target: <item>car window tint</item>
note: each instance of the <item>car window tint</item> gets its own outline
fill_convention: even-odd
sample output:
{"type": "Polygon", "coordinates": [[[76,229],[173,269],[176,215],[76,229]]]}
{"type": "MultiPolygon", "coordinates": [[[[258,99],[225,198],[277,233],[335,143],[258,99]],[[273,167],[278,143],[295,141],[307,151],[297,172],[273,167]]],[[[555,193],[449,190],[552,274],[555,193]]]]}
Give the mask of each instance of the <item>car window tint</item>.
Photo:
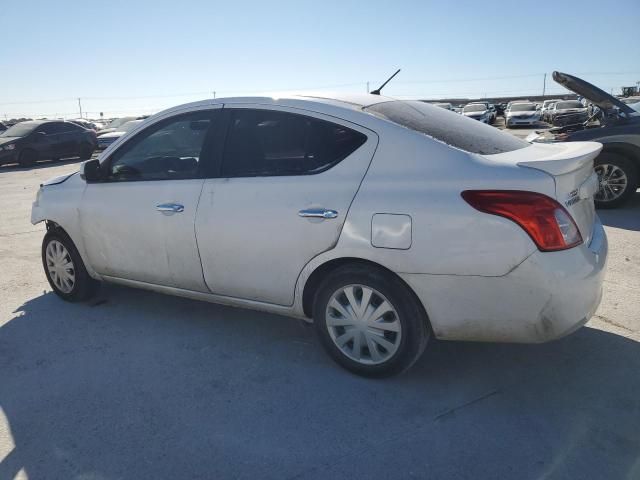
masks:
{"type": "Polygon", "coordinates": [[[45,123],[47,124],[43,124],[36,128],[36,131],[41,132],[43,132],[47,134],[54,134],[59,132],[60,131],[59,127],[57,123],[45,123]]]}
{"type": "Polygon", "coordinates": [[[340,125],[301,115],[267,110],[243,110],[235,110],[232,115],[223,158],[221,175],[224,177],[301,175],[318,173],[332,167],[352,153],[366,141],[365,135],[340,125]]]}
{"type": "Polygon", "coordinates": [[[206,137],[212,123],[210,113],[199,112],[192,114],[184,115],[161,123],[139,133],[128,143],[114,153],[111,159],[109,178],[116,181],[180,179],[194,178],[198,177],[200,159],[206,137]]]}
{"type": "Polygon", "coordinates": [[[75,124],[71,122],[64,122],[66,123],[61,123],[59,124],[60,132],[77,132],[85,130],[82,126],[75,124]]]}
{"type": "Polygon", "coordinates": [[[527,147],[528,143],[496,128],[458,114],[418,101],[389,101],[367,107],[365,111],[376,115],[407,128],[425,134],[454,147],[473,153],[488,155],[507,152],[527,147]]]}

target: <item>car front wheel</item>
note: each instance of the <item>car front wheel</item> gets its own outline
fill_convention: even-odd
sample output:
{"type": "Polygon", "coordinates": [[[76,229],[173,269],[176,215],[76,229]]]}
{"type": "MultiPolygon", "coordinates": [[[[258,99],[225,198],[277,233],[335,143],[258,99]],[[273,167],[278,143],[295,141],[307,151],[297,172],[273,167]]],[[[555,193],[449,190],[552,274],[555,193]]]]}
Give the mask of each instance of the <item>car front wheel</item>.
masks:
{"type": "Polygon", "coordinates": [[[599,189],[594,198],[596,207],[606,209],[619,207],[631,198],[634,194],[638,186],[638,175],[635,165],[627,158],[616,153],[608,152],[602,152],[595,161],[595,172],[597,173],[599,182],[599,189]]]}
{"type": "Polygon", "coordinates": [[[423,353],[430,335],[430,331],[425,313],[415,296],[401,280],[386,272],[364,265],[349,265],[338,269],[324,279],[317,292],[314,304],[314,325],[325,349],[336,362],[351,372],[364,376],[377,377],[389,376],[403,372],[413,365],[423,353]]]}
{"type": "Polygon", "coordinates": [[[92,297],[97,290],[99,282],[90,277],[74,244],[66,234],[55,230],[51,230],[44,236],[42,247],[42,262],[48,282],[55,293],[64,300],[74,302],[86,300],[92,297]]]}
{"type": "Polygon", "coordinates": [[[26,168],[34,165],[38,158],[38,155],[36,151],[30,149],[26,149],[22,151],[21,150],[18,160],[19,165],[24,168],[26,168]]]}

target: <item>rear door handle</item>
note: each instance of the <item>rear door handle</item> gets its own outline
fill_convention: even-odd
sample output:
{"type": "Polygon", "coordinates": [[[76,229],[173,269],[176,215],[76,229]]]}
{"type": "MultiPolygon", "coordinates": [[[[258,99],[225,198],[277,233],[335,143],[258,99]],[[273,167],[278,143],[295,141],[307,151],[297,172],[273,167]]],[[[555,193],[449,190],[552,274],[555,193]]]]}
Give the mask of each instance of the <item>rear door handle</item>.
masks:
{"type": "Polygon", "coordinates": [[[334,210],[325,209],[321,208],[316,208],[314,209],[304,209],[299,211],[298,214],[301,217],[319,218],[330,219],[338,217],[338,212],[334,210]]]}
{"type": "Polygon", "coordinates": [[[156,210],[166,215],[170,215],[176,213],[180,213],[184,211],[184,206],[180,204],[174,203],[163,203],[165,204],[160,204],[156,206],[156,210]]]}

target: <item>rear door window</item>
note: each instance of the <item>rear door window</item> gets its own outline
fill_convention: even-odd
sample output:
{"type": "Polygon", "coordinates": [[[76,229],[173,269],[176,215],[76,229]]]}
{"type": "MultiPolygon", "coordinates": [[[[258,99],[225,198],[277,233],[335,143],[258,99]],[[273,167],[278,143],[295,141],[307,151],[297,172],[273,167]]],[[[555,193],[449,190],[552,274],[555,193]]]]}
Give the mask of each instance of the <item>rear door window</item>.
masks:
{"type": "Polygon", "coordinates": [[[392,101],[375,104],[365,108],[365,111],[412,130],[425,134],[454,147],[473,153],[487,155],[508,152],[527,147],[528,143],[508,133],[503,132],[494,127],[447,110],[435,107],[426,103],[418,101],[392,101]]]}
{"type": "Polygon", "coordinates": [[[305,175],[319,173],[330,168],[351,154],[366,141],[366,135],[337,124],[302,115],[270,110],[237,109],[232,112],[222,163],[221,177],[305,175]]]}

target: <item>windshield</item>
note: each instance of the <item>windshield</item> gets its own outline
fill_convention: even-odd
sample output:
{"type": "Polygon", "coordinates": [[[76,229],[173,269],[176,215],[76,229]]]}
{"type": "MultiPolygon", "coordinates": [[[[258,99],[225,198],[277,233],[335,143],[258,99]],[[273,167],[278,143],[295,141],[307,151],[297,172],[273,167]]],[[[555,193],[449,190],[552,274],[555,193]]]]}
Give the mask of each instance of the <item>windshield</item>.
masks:
{"type": "Polygon", "coordinates": [[[0,136],[5,137],[23,137],[31,133],[34,129],[40,125],[40,123],[23,122],[14,125],[6,130],[0,134],[0,136]]]}
{"type": "Polygon", "coordinates": [[[486,110],[487,109],[485,105],[481,104],[475,104],[471,105],[468,105],[464,107],[463,111],[466,112],[481,112],[486,110]]]}
{"type": "Polygon", "coordinates": [[[133,121],[129,121],[125,123],[118,129],[119,131],[128,132],[133,129],[143,121],[139,120],[135,120],[133,121]]]}
{"type": "Polygon", "coordinates": [[[556,109],[565,109],[580,108],[584,108],[584,107],[581,102],[577,101],[567,101],[563,102],[557,102],[556,107],[556,109]]]}
{"type": "Polygon", "coordinates": [[[495,128],[459,114],[418,101],[391,101],[377,104],[367,107],[365,111],[374,114],[404,127],[426,135],[467,152],[487,155],[507,152],[527,147],[528,143],[508,133],[503,132],[495,128]]]}
{"type": "Polygon", "coordinates": [[[637,112],[640,112],[640,102],[636,102],[628,105],[637,112]]]}
{"type": "Polygon", "coordinates": [[[510,109],[510,111],[535,111],[536,109],[536,105],[534,104],[513,104],[510,109]]]}

